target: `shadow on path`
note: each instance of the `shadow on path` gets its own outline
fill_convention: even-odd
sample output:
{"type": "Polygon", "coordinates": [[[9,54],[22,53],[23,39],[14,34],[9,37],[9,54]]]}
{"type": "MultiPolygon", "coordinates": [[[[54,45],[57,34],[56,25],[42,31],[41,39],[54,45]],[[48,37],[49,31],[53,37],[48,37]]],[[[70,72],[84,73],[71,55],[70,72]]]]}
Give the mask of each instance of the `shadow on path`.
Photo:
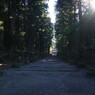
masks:
{"type": "Polygon", "coordinates": [[[1,77],[0,80],[0,95],[95,95],[95,79],[91,79],[87,78],[85,74],[85,70],[80,70],[78,69],[74,66],[72,66],[67,63],[62,62],[62,61],[55,57],[48,57],[46,58],[41,60],[30,64],[30,65],[20,67],[22,68],[15,69],[11,69],[7,71],[6,72],[6,76],[1,77]]]}

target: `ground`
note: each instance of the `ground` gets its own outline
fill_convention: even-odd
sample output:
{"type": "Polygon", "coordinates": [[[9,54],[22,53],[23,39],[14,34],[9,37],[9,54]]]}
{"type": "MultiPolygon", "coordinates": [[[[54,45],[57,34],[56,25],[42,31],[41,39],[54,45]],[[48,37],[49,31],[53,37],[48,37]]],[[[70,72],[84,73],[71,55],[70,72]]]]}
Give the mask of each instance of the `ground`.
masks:
{"type": "Polygon", "coordinates": [[[0,77],[0,95],[95,95],[95,79],[93,78],[91,78],[91,79],[86,76],[86,70],[84,69],[77,69],[76,66],[73,66],[68,63],[63,62],[55,57],[48,57],[46,58],[41,60],[30,64],[31,65],[21,66],[21,68],[14,69],[10,69],[6,70],[4,75],[0,77]]]}

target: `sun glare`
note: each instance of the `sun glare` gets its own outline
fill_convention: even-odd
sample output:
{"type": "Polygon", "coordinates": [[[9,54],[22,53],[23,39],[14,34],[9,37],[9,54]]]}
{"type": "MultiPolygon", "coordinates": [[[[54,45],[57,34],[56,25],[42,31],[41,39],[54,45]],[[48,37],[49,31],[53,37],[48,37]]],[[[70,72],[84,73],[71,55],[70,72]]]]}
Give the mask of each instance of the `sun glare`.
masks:
{"type": "Polygon", "coordinates": [[[95,0],[83,0],[87,6],[90,5],[90,9],[91,8],[95,10],[95,0]]]}
{"type": "Polygon", "coordinates": [[[95,0],[90,0],[91,7],[95,10],[95,0]]]}
{"type": "Polygon", "coordinates": [[[49,6],[49,10],[48,8],[49,15],[51,19],[51,22],[54,23],[55,23],[56,19],[55,21],[56,16],[55,9],[55,5],[57,0],[49,0],[48,4],[49,6]]]}

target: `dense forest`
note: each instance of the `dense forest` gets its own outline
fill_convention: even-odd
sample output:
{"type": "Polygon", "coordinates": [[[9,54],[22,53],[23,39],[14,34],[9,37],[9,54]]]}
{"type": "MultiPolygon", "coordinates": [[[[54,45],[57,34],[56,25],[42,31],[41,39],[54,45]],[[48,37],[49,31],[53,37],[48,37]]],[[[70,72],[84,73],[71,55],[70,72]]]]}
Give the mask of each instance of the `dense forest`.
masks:
{"type": "Polygon", "coordinates": [[[94,21],[95,15],[95,10],[91,5],[90,0],[87,0],[88,2],[85,0],[58,0],[56,6],[56,13],[57,11],[55,27],[53,25],[49,17],[48,16],[48,9],[47,11],[48,6],[47,1],[49,0],[0,0],[0,63],[9,64],[12,66],[16,66],[18,63],[21,64],[26,64],[36,60],[44,56],[44,57],[49,55],[49,51],[51,43],[51,40],[53,36],[53,27],[55,28],[56,34],[58,52],[58,56],[59,56],[66,61],[69,62],[76,64],[82,67],[88,66],[86,67],[94,66],[95,60],[94,61],[95,53],[95,29],[94,24],[95,26],[95,19],[94,21]]]}
{"type": "Polygon", "coordinates": [[[11,64],[12,66],[16,66],[17,63],[22,64],[22,63],[26,63],[26,64],[38,59],[40,57],[46,56],[49,54],[49,50],[51,42],[52,34],[52,25],[48,16],[48,10],[47,12],[48,4],[45,2],[48,0],[0,0],[0,63],[11,64]]]}
{"type": "Polygon", "coordinates": [[[73,63],[79,65],[81,67],[85,67],[95,66],[95,34],[95,10],[91,4],[91,3],[95,3],[93,2],[95,1],[91,2],[93,0],[58,0],[56,7],[57,14],[56,19],[57,20],[55,26],[56,31],[57,45],[58,51],[58,55],[62,57],[65,61],[73,63]]]}

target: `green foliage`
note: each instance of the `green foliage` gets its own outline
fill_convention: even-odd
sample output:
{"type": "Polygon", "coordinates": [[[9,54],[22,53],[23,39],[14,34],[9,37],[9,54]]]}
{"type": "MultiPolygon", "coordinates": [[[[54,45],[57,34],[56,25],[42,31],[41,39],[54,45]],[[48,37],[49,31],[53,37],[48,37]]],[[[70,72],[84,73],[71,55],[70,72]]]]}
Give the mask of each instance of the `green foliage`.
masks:
{"type": "MultiPolygon", "coordinates": [[[[57,21],[55,26],[56,28],[57,47],[59,52],[58,52],[60,56],[61,56],[67,61],[73,62],[77,64],[79,68],[80,67],[86,67],[88,64],[87,59],[91,60],[91,59],[94,55],[94,50],[95,52],[93,40],[91,39],[95,39],[95,32],[94,34],[95,30],[95,27],[93,26],[95,23],[94,19],[95,17],[95,12],[93,11],[89,8],[85,6],[85,12],[81,10],[83,9],[81,8],[84,8],[84,5],[80,5],[82,4],[82,1],[80,0],[76,2],[68,0],[58,0],[58,2],[56,6],[56,10],[58,11],[57,17],[57,21]],[[77,12],[76,14],[76,10],[79,10],[78,14],[77,12]]],[[[92,62],[89,63],[92,65],[92,62]]]]}
{"type": "MultiPolygon", "coordinates": [[[[6,0],[4,2],[0,1],[0,10],[2,10],[0,16],[0,31],[3,30],[2,37],[3,49],[7,56],[8,56],[7,61],[8,62],[12,64],[13,67],[18,67],[17,64],[13,64],[11,63],[16,63],[18,61],[22,63],[27,63],[35,57],[36,54],[37,58],[46,55],[44,54],[48,55],[50,46],[51,45],[52,31],[52,25],[48,16],[47,8],[48,8],[47,4],[45,0],[9,0],[9,2],[6,2],[6,0]],[[10,62],[11,61],[13,62],[10,62]]],[[[35,59],[36,61],[36,58],[35,59]]]]}
{"type": "Polygon", "coordinates": [[[23,36],[27,33],[25,32],[19,32],[20,37],[21,36],[23,36]]]}
{"type": "Polygon", "coordinates": [[[5,7],[4,12],[7,12],[8,10],[8,8],[6,8],[5,7]]]}
{"type": "Polygon", "coordinates": [[[4,21],[0,21],[0,29],[1,31],[4,30],[4,25],[3,27],[4,21]]]}
{"type": "Polygon", "coordinates": [[[4,27],[2,26],[0,26],[0,30],[4,30],[4,27]]]}
{"type": "Polygon", "coordinates": [[[0,25],[1,25],[5,22],[2,21],[0,21],[0,25]]]}

